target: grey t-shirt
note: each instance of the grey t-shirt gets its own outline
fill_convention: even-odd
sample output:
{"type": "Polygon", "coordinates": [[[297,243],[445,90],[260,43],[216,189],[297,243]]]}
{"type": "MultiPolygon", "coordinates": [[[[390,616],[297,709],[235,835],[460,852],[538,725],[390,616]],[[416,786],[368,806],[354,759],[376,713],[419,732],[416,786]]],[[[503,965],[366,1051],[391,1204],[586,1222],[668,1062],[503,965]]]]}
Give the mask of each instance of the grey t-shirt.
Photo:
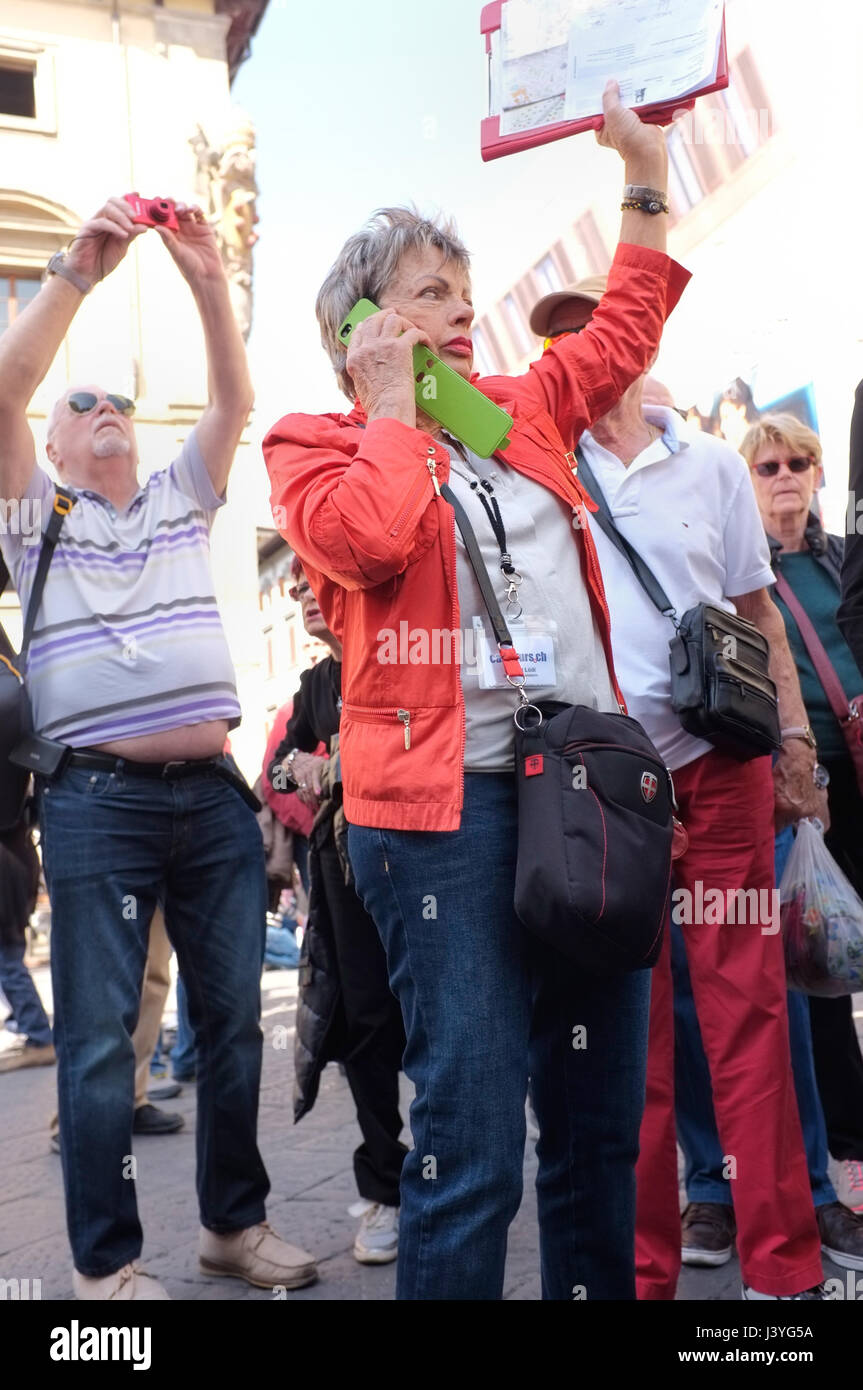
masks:
{"type": "MultiPolygon", "coordinates": [[[[581,569],[579,534],[573,529],[573,509],[551,491],[494,458],[485,460],[465,450],[466,459],[451,445],[450,486],[468,513],[504,615],[509,617],[506,604],[507,583],[500,568],[500,550],[489,518],[470,484],[472,478],[487,479],[494,489],[506,534],[507,549],[520,576],[519,599],[527,625],[512,631],[516,649],[547,649],[549,636],[553,641],[554,679],[549,684],[526,687],[529,698],[561,700],[615,713],[618,708],[599,631],[596,626],[581,569]]],[[[481,684],[478,664],[472,662],[474,617],[481,617],[493,652],[497,652],[486,609],[460,533],[456,527],[457,584],[463,641],[461,676],[466,709],[465,771],[510,771],[514,765],[514,714],[519,698],[510,686],[485,690],[481,684]]]]}

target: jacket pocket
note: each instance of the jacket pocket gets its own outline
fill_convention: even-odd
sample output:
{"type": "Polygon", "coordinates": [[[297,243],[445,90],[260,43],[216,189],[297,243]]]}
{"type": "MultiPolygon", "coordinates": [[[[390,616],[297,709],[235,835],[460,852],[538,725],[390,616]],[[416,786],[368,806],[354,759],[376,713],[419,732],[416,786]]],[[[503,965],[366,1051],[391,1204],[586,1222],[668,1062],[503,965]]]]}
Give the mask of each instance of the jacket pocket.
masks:
{"type": "Polygon", "coordinates": [[[367,707],[345,704],[343,708],[343,717],[358,723],[377,725],[385,730],[401,727],[403,731],[404,751],[410,751],[413,735],[410,710],[403,707],[382,708],[367,707]]]}

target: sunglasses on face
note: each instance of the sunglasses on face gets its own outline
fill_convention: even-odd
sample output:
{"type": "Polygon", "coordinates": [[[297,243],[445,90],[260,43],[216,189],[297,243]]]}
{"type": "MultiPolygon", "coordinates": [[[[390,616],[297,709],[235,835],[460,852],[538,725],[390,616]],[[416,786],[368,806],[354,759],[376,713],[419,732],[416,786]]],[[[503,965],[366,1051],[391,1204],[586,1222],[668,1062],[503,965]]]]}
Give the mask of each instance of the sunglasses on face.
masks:
{"type": "MultiPolygon", "coordinates": [[[[760,477],[767,478],[776,476],[781,466],[780,461],[771,460],[752,465],[753,471],[760,477]]],[[[792,473],[802,473],[808,470],[815,462],[811,458],[799,457],[794,457],[787,460],[787,466],[792,473]]]]}
{"type": "Polygon", "coordinates": [[[78,391],[71,394],[67,399],[67,403],[73,414],[80,415],[90,413],[103,400],[107,400],[117,412],[127,417],[132,415],[135,410],[135,402],[125,396],[109,393],[101,398],[94,393],[85,391],[78,391]]]}
{"type": "Polygon", "coordinates": [[[544,340],[544,349],[546,350],[561,337],[567,334],[580,334],[587,326],[586,322],[578,327],[561,330],[554,334],[546,337],[544,340]]]}

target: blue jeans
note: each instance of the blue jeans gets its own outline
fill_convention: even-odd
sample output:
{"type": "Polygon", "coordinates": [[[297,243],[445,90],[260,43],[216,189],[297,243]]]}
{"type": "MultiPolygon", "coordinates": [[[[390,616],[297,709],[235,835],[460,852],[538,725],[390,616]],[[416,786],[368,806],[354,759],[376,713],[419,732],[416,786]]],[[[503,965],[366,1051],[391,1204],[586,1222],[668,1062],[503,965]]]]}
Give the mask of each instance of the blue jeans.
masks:
{"type": "MultiPolygon", "coordinates": [[[[674,982],[676,1115],[678,1139],[685,1156],[685,1182],[688,1201],[732,1204],[728,1181],[722,1177],[724,1161],[713,1108],[711,1083],[692,992],[681,926],[672,925],[672,966],[674,982]]],[[[835,1189],[829,1179],[826,1126],[816,1082],[807,996],[791,990],[787,994],[792,1067],[814,1206],[818,1206],[837,1201],[835,1189]]],[[[790,826],[776,838],[776,881],[778,885],[793,841],[790,826]]]]}
{"type": "Polygon", "coordinates": [[[177,1030],[175,1044],[170,1054],[172,1073],[175,1079],[189,1081],[195,1078],[197,1073],[195,1037],[190,1021],[187,991],[181,975],[178,974],[176,992],[177,1014],[177,1030]]]}
{"type": "Polygon", "coordinates": [[[0,941],[0,986],[7,999],[17,1026],[17,1033],[25,1038],[27,1043],[37,1046],[46,1046],[52,1043],[51,1026],[30,973],[24,963],[26,943],[23,939],[17,943],[5,945],[0,941]]]}
{"type": "Polygon", "coordinates": [[[194,1035],[189,1018],[187,994],[181,978],[178,973],[176,990],[177,1024],[175,1044],[169,1055],[165,1053],[162,1029],[160,1029],[150,1066],[151,1075],[161,1077],[165,1073],[167,1057],[170,1056],[172,1073],[175,1080],[188,1082],[195,1079],[195,1044],[194,1035]]]}
{"type": "Polygon", "coordinates": [[[410,1121],[415,1144],[402,1169],[397,1298],[421,1300],[493,1300],[502,1297],[508,1229],[521,1201],[528,1073],[540,1131],[537,1184],[543,1299],[634,1299],[635,1164],[644,1099],[650,980],[649,971],[603,980],[587,977],[566,959],[529,936],[513,912],[517,838],[516,792],[511,774],[467,774],[461,828],[454,832],[408,832],[350,826],[349,849],[360,896],[378,928],[386,951],[391,986],[401,1005],[407,1037],[403,1068],[417,1088],[410,1121]]]}
{"type": "Polygon", "coordinates": [[[263,846],[255,818],[235,790],[211,773],[173,781],[69,768],[55,783],[39,786],[43,860],[52,907],[52,958],[61,1144],[69,1235],[76,1269],[92,1277],[107,1276],[141,1254],[142,1235],[130,1167],[135,1062],[131,1036],[137,1023],[151,918],[158,899],[164,903],[166,926],[188,989],[190,1013],[198,1044],[197,1192],[202,1225],[219,1233],[238,1230],[262,1221],[269,1182],[255,1142],[261,1062],[260,981],[266,913],[263,846]]]}

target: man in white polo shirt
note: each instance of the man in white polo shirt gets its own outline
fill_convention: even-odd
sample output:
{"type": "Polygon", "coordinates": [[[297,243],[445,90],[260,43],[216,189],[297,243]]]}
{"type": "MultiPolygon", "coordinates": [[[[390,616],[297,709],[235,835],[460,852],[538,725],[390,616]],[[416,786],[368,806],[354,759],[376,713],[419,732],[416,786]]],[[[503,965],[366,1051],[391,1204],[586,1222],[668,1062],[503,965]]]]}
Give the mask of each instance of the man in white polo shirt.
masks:
{"type": "MultiPolygon", "coordinates": [[[[60,480],[76,497],[52,559],[29,653],[27,679],[37,735],[52,742],[60,772],[38,779],[44,867],[52,905],[52,968],[62,1157],[76,1297],[83,1300],[167,1299],[161,1284],[136,1266],[143,1241],[130,1167],[135,1059],[131,1037],[139,1011],[150,921],[159,902],[182,970],[196,1036],[198,1085],[197,1171],[201,1268],[209,1274],[238,1276],[260,1287],[299,1287],[317,1277],[311,1255],[280,1240],[264,1222],[269,1182],[255,1142],[261,1064],[260,989],[266,907],[263,849],[248,790],[222,754],[228,731],[240,721],[234,674],[213,591],[209,565],[209,529],[224,496],[233,457],[253,400],[248,368],[215,238],[199,209],[177,206],[178,227],[156,229],[197,303],[206,349],[210,401],[174,463],[139,486],[132,401],[94,385],[65,391],[49,418],[47,453],[60,480]]],[[[87,293],[120,263],[133,239],[144,232],[125,199],[113,198],[80,230],[67,253],[51,258],[48,279],[35,299],[0,338],[0,498],[38,505],[47,525],[55,488],[37,463],[25,411],[87,293]]],[[[40,546],[5,533],[2,552],[26,610],[40,546]]]]}
{"type": "MultiPolygon", "coordinates": [[[[814,753],[802,739],[785,742],[772,775],[768,756],[741,762],[686,732],[671,706],[669,643],[675,629],[647,597],[628,562],[595,522],[591,521],[609,603],[615,664],[630,713],[642,723],[672,772],[689,846],[674,866],[674,887],[687,890],[693,909],[683,930],[693,989],[712,1081],[717,1122],[729,1169],[745,1298],[819,1298],[820,1250],[790,1064],[783,949],[770,913],[754,923],[733,925],[702,909],[740,888],[766,890],[770,903],[774,882],[774,812],[786,821],[816,812],[822,804],[813,780],[814,753]]],[[[781,617],[766,589],[773,581],[768,549],[744,462],[725,442],[703,434],[689,441],[678,434],[679,415],[668,407],[643,405],[643,377],[578,442],[622,536],[642,555],[680,615],[704,601],[754,621],[771,643],[771,674],[778,687],[781,727],[802,729],[807,720],[781,617]]],[[[637,1289],[641,1299],[674,1299],[681,1249],[674,1113],[673,1022],[670,934],[666,934],[662,955],[653,973],[646,1101],[637,1171],[637,1289]]],[[[531,317],[534,331],[550,337],[583,328],[604,287],[595,281],[540,300],[531,317]]]]}

